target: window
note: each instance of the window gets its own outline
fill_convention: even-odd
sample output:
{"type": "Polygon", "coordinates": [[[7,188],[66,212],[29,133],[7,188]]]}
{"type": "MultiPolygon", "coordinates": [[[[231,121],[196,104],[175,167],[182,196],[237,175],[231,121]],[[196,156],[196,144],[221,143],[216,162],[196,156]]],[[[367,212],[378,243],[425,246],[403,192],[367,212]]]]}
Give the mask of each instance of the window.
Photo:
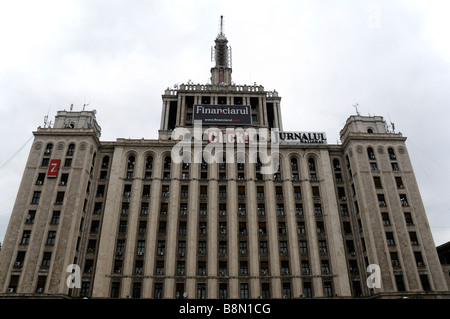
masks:
{"type": "Polygon", "coordinates": [[[392,232],[386,232],[387,245],[390,246],[394,246],[395,244],[394,236],[392,232]]]}
{"type": "Polygon", "coordinates": [[[294,198],[297,199],[301,199],[301,190],[300,186],[295,186],[294,189],[294,198]]]}
{"type": "Polygon", "coordinates": [[[309,167],[309,171],[316,171],[316,167],[314,158],[309,158],[308,161],[309,167]]]}
{"type": "Polygon", "coordinates": [[[40,191],[34,191],[31,204],[39,204],[41,193],[40,191]]]}
{"type": "Polygon", "coordinates": [[[283,193],[282,186],[276,186],[275,189],[276,193],[275,191],[276,198],[283,198],[283,193]]]}
{"type": "Polygon", "coordinates": [[[188,185],[182,185],[181,188],[181,197],[185,198],[188,197],[189,194],[188,189],[188,185]]]}
{"type": "Polygon", "coordinates": [[[222,299],[226,299],[227,297],[227,284],[225,283],[219,283],[219,298],[222,299]]]}
{"type": "Polygon", "coordinates": [[[280,252],[283,254],[287,254],[288,252],[288,250],[287,241],[280,241],[279,244],[280,248],[280,252]]]}
{"type": "Polygon", "coordinates": [[[141,286],[142,286],[141,282],[134,282],[133,285],[132,294],[132,298],[140,298],[141,294],[141,286]]]}
{"type": "Polygon", "coordinates": [[[65,192],[57,192],[57,196],[56,198],[55,205],[61,205],[63,204],[65,192]]]}
{"type": "Polygon", "coordinates": [[[200,198],[207,198],[207,186],[200,186],[200,198]]]}
{"type": "Polygon", "coordinates": [[[296,158],[292,158],[291,161],[291,171],[294,172],[298,171],[298,163],[296,158]]]}
{"type": "Polygon", "coordinates": [[[249,297],[249,288],[247,283],[244,283],[240,284],[240,298],[243,299],[248,299],[249,297]]]}
{"type": "Polygon", "coordinates": [[[297,233],[300,235],[305,235],[306,233],[305,223],[303,222],[299,222],[298,225],[297,229],[297,233]]]}
{"type": "Polygon", "coordinates": [[[300,253],[307,253],[308,251],[307,246],[307,242],[305,241],[299,241],[299,247],[300,253]]]}
{"type": "Polygon", "coordinates": [[[48,158],[43,158],[41,165],[43,167],[48,167],[49,165],[50,159],[48,158]]]}
{"type": "Polygon", "coordinates": [[[374,160],[375,158],[375,154],[372,148],[369,148],[367,149],[368,157],[370,160],[374,160]]]}
{"type": "Polygon", "coordinates": [[[146,224],[147,224],[145,220],[141,221],[139,221],[138,232],[140,234],[144,234],[148,231],[147,230],[146,224]]]}
{"type": "Polygon", "coordinates": [[[404,185],[401,177],[395,177],[396,184],[398,189],[403,189],[404,187],[404,185]]]}
{"type": "Polygon", "coordinates": [[[169,195],[169,185],[162,185],[161,196],[164,197],[168,197],[169,195]]]}
{"type": "Polygon", "coordinates": [[[261,297],[264,299],[269,299],[270,297],[270,284],[268,283],[262,283],[261,286],[261,297]]]}
{"type": "Polygon", "coordinates": [[[404,284],[403,277],[400,273],[399,275],[395,275],[395,280],[397,288],[398,291],[401,292],[405,291],[405,286],[404,284]]]}
{"type": "Polygon", "coordinates": [[[261,261],[260,264],[261,274],[264,275],[268,275],[269,273],[269,266],[268,261],[261,261]]]}
{"type": "Polygon", "coordinates": [[[248,275],[248,265],[247,261],[240,261],[240,275],[248,275]]]}
{"type": "Polygon", "coordinates": [[[372,171],[378,171],[377,163],[375,162],[370,162],[370,167],[372,171]]]}
{"type": "Polygon", "coordinates": [[[170,170],[171,166],[171,158],[168,156],[166,156],[164,160],[164,170],[170,170]]]}
{"type": "Polygon", "coordinates": [[[199,254],[203,254],[202,255],[206,254],[206,241],[199,241],[198,246],[198,250],[199,254]]]}
{"type": "Polygon", "coordinates": [[[158,255],[163,256],[165,252],[165,241],[158,241],[158,245],[157,252],[158,255]]]}
{"type": "Polygon", "coordinates": [[[264,198],[264,186],[257,186],[257,198],[264,198]]]}
{"type": "Polygon", "coordinates": [[[204,283],[199,283],[197,286],[197,299],[205,299],[206,297],[206,284],[204,283]]]}
{"type": "Polygon", "coordinates": [[[325,253],[327,252],[327,248],[326,241],[324,240],[320,240],[318,241],[319,247],[319,252],[321,253],[325,253]]]}
{"type": "Polygon", "coordinates": [[[135,156],[129,156],[128,158],[127,165],[127,169],[132,170],[134,170],[135,166],[135,156]]]}
{"type": "Polygon", "coordinates": [[[59,224],[59,217],[61,214],[61,212],[59,211],[53,211],[52,218],[50,221],[50,224],[55,225],[59,224]]]}
{"type": "Polygon", "coordinates": [[[282,292],[283,298],[291,298],[291,286],[289,282],[284,282],[282,286],[282,292]]]}
{"type": "Polygon", "coordinates": [[[329,264],[328,260],[321,260],[321,270],[322,274],[329,274],[330,272],[329,264]]]}
{"type": "Polygon", "coordinates": [[[238,212],[239,216],[245,216],[246,214],[246,205],[242,203],[239,203],[238,206],[238,212]]]}
{"type": "Polygon", "coordinates": [[[265,216],[265,204],[258,204],[257,211],[257,215],[260,216],[265,216]]]}
{"type": "Polygon", "coordinates": [[[140,214],[143,215],[147,215],[149,211],[149,203],[142,203],[141,205],[141,209],[140,214]]]}
{"type": "Polygon", "coordinates": [[[418,238],[416,232],[409,232],[409,234],[412,246],[413,245],[419,245],[418,238]]]}
{"type": "Polygon", "coordinates": [[[312,286],[311,282],[304,282],[303,285],[303,294],[305,298],[312,298],[312,286]]]}
{"type": "Polygon", "coordinates": [[[400,169],[398,165],[398,163],[394,162],[392,162],[391,165],[393,171],[399,171],[400,169]]]}
{"type": "Polygon", "coordinates": [[[62,174],[61,175],[60,181],[59,185],[64,186],[66,186],[68,182],[69,175],[68,173],[64,173],[62,174]]]}
{"type": "MultiPolygon", "coordinates": [[[[126,233],[127,227],[127,221],[125,221],[121,220],[119,224],[119,229],[118,231],[121,235],[122,234],[126,233]]],[[[96,232],[95,229],[94,227],[94,230],[91,226],[91,232],[96,232]]]]}
{"type": "Polygon", "coordinates": [[[55,243],[56,235],[56,231],[50,231],[49,230],[47,239],[46,244],[48,245],[52,245],[52,247],[55,243]]]}
{"type": "Polygon", "coordinates": [[[245,198],[245,186],[238,186],[238,198],[245,198]]]}
{"type": "Polygon", "coordinates": [[[45,180],[45,175],[47,174],[43,173],[40,173],[39,172],[38,177],[36,181],[36,185],[43,185],[45,180]]]}
{"type": "Polygon", "coordinates": [[[312,186],[312,196],[315,200],[316,199],[320,198],[320,194],[319,187],[317,186],[312,186]]]}
{"type": "Polygon", "coordinates": [[[166,221],[159,221],[159,225],[158,232],[161,236],[162,235],[166,234],[166,221]]]}
{"type": "Polygon", "coordinates": [[[260,254],[267,254],[268,252],[267,245],[267,241],[260,241],[260,254]]]}
{"type": "Polygon", "coordinates": [[[68,149],[66,155],[67,156],[73,156],[75,151],[75,144],[70,144],[68,147],[68,149]]]}
{"type": "Polygon", "coordinates": [[[284,216],[284,204],[277,204],[276,206],[277,216],[284,216]]]}
{"type": "Polygon", "coordinates": [[[309,262],[308,260],[302,260],[301,262],[301,266],[302,274],[308,274],[310,273],[309,262]]]}
{"type": "Polygon", "coordinates": [[[49,144],[48,143],[44,152],[45,155],[50,155],[52,153],[53,145],[54,144],[50,143],[49,144]]]}
{"type": "Polygon", "coordinates": [[[406,212],[404,213],[406,225],[409,226],[414,224],[413,221],[412,216],[410,212],[406,212]]]}
{"type": "Polygon", "coordinates": [[[120,282],[113,282],[111,288],[111,292],[110,297],[113,298],[119,298],[120,284],[120,282]]]}
{"type": "Polygon", "coordinates": [[[29,230],[24,230],[23,233],[20,244],[28,244],[31,236],[31,231],[29,230]]]}
{"type": "Polygon", "coordinates": [[[295,207],[296,215],[299,216],[303,216],[303,208],[302,204],[296,204],[295,207]]]}
{"type": "Polygon", "coordinates": [[[317,218],[318,217],[322,215],[322,208],[320,203],[315,203],[314,206],[314,212],[317,218]]]}
{"type": "Polygon", "coordinates": [[[198,264],[198,274],[201,275],[206,275],[206,262],[202,261],[199,261],[198,264]]]}
{"type": "Polygon", "coordinates": [[[219,253],[222,254],[226,254],[227,252],[227,242],[225,241],[220,241],[219,244],[219,253]]]}
{"type": "Polygon", "coordinates": [[[240,241],[239,244],[239,248],[240,254],[244,255],[247,254],[247,242],[245,241],[240,241]]]}
{"type": "MultiPolygon", "coordinates": [[[[95,234],[99,232],[99,221],[97,220],[93,220],[91,223],[91,225],[90,232],[95,234]]],[[[125,223],[125,232],[126,230],[126,221],[125,223]]],[[[120,227],[119,230],[120,232],[120,227]]],[[[122,226],[123,228],[123,225],[122,226]]]]}
{"type": "Polygon", "coordinates": [[[145,167],[147,170],[152,169],[153,163],[153,158],[152,156],[148,156],[146,159],[146,163],[145,167]]]}
{"type": "Polygon", "coordinates": [[[325,234],[324,223],[322,222],[316,222],[317,233],[320,234],[325,234]]]}
{"type": "Polygon", "coordinates": [[[163,296],[163,284],[161,283],[155,283],[154,288],[154,296],[152,296],[156,299],[161,299],[163,296]]]}
{"type": "Polygon", "coordinates": [[[227,226],[226,222],[220,222],[219,225],[219,234],[222,235],[226,235],[227,233],[227,226]]]}
{"type": "Polygon", "coordinates": [[[226,186],[219,186],[219,197],[222,198],[226,198],[226,186]]]}
{"type": "Polygon", "coordinates": [[[407,194],[400,194],[399,197],[400,197],[401,205],[404,207],[408,207],[409,205],[406,195],[407,194]]]}
{"type": "Polygon", "coordinates": [[[396,158],[395,152],[394,152],[393,148],[388,148],[388,153],[389,157],[391,160],[395,160],[396,158]]]}
{"type": "Polygon", "coordinates": [[[102,160],[102,164],[101,168],[103,169],[107,169],[109,167],[109,163],[110,159],[109,156],[104,156],[102,160]]]}
{"type": "Polygon", "coordinates": [[[45,268],[49,268],[50,266],[51,256],[51,252],[44,252],[43,258],[42,260],[41,267],[45,268]]]}
{"type": "Polygon", "coordinates": [[[138,240],[137,245],[137,254],[138,256],[142,256],[144,254],[145,250],[145,240],[138,240]]]}
{"type": "Polygon", "coordinates": [[[387,213],[382,213],[382,215],[381,213],[382,217],[383,225],[385,226],[389,226],[390,224],[389,214],[387,213]]]}
{"type": "Polygon", "coordinates": [[[382,188],[381,179],[380,177],[376,176],[373,177],[375,188],[380,189],[382,188]]]}
{"type": "Polygon", "coordinates": [[[36,213],[36,210],[30,210],[29,209],[28,214],[25,221],[26,224],[33,224],[34,222],[35,217],[36,213]]]}
{"type": "Polygon", "coordinates": [[[324,289],[324,293],[325,297],[331,297],[333,296],[332,283],[330,282],[324,282],[323,285],[324,289]]]}
{"type": "Polygon", "coordinates": [[[186,235],[187,233],[187,223],[183,221],[179,223],[179,232],[177,232],[181,235],[186,235]]]}
{"type": "Polygon", "coordinates": [[[180,257],[184,257],[186,253],[186,241],[179,241],[178,244],[178,254],[180,257]]]}
{"type": "Polygon", "coordinates": [[[186,216],[187,214],[187,203],[180,203],[180,216],[186,216]]]}
{"type": "Polygon", "coordinates": [[[381,207],[385,207],[387,206],[386,203],[385,199],[384,194],[377,194],[379,206],[381,207]]]}

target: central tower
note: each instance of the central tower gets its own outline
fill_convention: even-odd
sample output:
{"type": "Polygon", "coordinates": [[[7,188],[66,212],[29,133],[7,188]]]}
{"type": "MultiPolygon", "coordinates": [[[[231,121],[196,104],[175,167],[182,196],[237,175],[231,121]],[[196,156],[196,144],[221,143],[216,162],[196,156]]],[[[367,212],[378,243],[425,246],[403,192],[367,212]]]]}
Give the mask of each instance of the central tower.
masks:
{"type": "Polygon", "coordinates": [[[230,85],[231,83],[231,75],[232,71],[231,64],[231,47],[227,46],[228,41],[223,31],[223,16],[221,16],[220,25],[220,31],[215,41],[215,45],[212,51],[212,58],[215,62],[215,66],[211,70],[211,83],[214,85],[221,85],[219,84],[230,85]]]}

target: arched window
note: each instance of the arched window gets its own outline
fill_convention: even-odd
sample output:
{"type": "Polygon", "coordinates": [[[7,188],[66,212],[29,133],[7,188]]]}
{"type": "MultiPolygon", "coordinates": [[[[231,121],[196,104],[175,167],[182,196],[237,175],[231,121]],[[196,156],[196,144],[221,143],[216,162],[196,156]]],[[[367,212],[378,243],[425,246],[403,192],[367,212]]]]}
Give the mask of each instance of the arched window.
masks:
{"type": "Polygon", "coordinates": [[[316,171],[315,161],[314,158],[310,157],[308,161],[309,165],[309,170],[312,171],[316,171]]]}
{"type": "Polygon", "coordinates": [[[127,168],[130,169],[134,169],[135,165],[135,156],[132,155],[128,157],[127,168]]]}
{"type": "Polygon", "coordinates": [[[152,169],[153,163],[153,157],[151,156],[147,156],[146,161],[146,170],[152,169]]]}
{"type": "Polygon", "coordinates": [[[368,128],[367,131],[367,133],[372,134],[373,134],[373,129],[372,128],[368,128]]]}
{"type": "Polygon", "coordinates": [[[333,166],[336,171],[339,171],[340,169],[340,163],[338,159],[334,159],[333,162],[333,166]]]}
{"type": "Polygon", "coordinates": [[[396,156],[393,148],[388,148],[388,153],[389,157],[391,160],[396,159],[396,156]]]}
{"type": "Polygon", "coordinates": [[[171,167],[171,160],[170,156],[166,156],[164,160],[164,169],[170,169],[171,167]]]}
{"type": "Polygon", "coordinates": [[[370,160],[375,160],[375,154],[372,148],[369,147],[367,150],[368,156],[370,160]]]}
{"type": "Polygon", "coordinates": [[[109,162],[110,160],[109,156],[104,156],[102,162],[102,167],[103,169],[107,169],[109,166],[109,162]]]}
{"type": "Polygon", "coordinates": [[[48,144],[47,145],[45,151],[44,155],[45,154],[46,155],[50,155],[52,151],[53,147],[53,145],[54,144],[50,143],[48,144]]]}
{"type": "Polygon", "coordinates": [[[69,156],[73,156],[75,151],[75,144],[70,144],[68,147],[67,154],[65,155],[69,156]]]}
{"type": "Polygon", "coordinates": [[[298,163],[296,158],[291,158],[291,168],[292,172],[297,172],[298,170],[298,163]]]}

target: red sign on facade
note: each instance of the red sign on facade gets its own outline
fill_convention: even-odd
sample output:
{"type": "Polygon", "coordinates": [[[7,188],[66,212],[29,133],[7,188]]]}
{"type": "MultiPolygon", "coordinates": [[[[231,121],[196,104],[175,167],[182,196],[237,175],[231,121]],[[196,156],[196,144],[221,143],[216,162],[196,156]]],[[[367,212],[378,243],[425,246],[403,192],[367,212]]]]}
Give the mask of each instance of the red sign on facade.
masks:
{"type": "Polygon", "coordinates": [[[51,159],[49,164],[49,168],[47,173],[47,177],[55,177],[56,179],[60,165],[61,160],[57,159],[51,159]]]}

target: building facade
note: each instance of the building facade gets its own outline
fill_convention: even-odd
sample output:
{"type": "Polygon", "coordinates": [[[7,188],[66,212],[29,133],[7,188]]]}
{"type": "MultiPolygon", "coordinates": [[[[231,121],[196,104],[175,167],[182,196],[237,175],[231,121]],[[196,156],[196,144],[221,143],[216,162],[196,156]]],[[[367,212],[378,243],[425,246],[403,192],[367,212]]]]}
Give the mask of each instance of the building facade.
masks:
{"type": "Polygon", "coordinates": [[[444,277],[403,136],[388,130],[382,116],[350,116],[341,132],[341,145],[326,144],[326,134],[318,132],[283,132],[280,103],[281,98],[276,91],[266,91],[263,86],[234,84],[231,80],[231,53],[227,39],[221,30],[215,41],[214,53],[215,65],[211,70],[211,82],[207,84],[182,84],[174,89],[167,89],[162,96],[162,114],[158,140],[117,138],[114,142],[100,141],[101,128],[96,121],[95,111],[59,111],[53,127],[37,128],[0,255],[0,297],[179,298],[394,298],[401,296],[440,298],[449,296],[447,283],[444,277]],[[183,161],[175,160],[173,150],[183,142],[200,148],[182,154],[183,161]],[[238,137],[243,132],[260,132],[262,128],[274,133],[265,138],[261,135],[238,137]],[[201,118],[202,129],[215,127],[212,135],[195,132],[201,118]],[[275,171],[264,171],[268,159],[276,156],[275,171]],[[263,154],[263,145],[273,146],[276,139],[279,144],[263,154]],[[206,150],[215,157],[213,161],[201,156],[206,150]],[[182,129],[183,141],[177,138],[177,129],[182,129]],[[199,110],[208,110],[209,114],[201,115],[199,110]],[[220,114],[209,116],[219,108],[220,114]]]}

